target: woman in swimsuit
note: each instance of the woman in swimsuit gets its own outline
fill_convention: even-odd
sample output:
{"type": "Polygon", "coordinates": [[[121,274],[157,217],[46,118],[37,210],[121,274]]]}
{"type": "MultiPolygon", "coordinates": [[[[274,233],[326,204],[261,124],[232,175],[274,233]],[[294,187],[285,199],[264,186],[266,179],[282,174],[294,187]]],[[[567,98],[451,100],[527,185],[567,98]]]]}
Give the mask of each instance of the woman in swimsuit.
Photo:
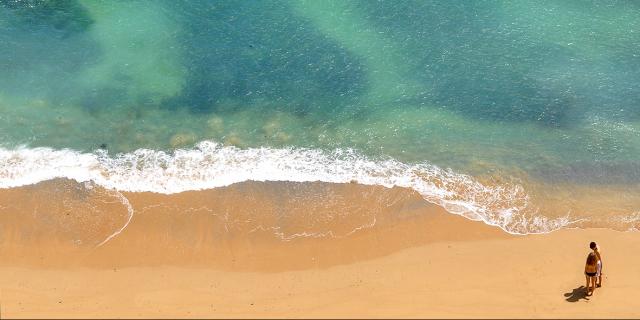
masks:
{"type": "Polygon", "coordinates": [[[593,251],[588,255],[585,266],[586,288],[587,296],[591,296],[595,290],[596,284],[597,268],[598,260],[597,256],[593,251]]]}

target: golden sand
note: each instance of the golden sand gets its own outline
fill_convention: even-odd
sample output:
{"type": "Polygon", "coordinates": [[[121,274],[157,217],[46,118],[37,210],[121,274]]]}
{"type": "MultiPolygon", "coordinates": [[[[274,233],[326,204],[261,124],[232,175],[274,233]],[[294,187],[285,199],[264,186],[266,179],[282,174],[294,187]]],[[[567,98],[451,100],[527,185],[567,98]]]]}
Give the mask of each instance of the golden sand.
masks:
{"type": "Polygon", "coordinates": [[[405,189],[360,186],[356,184],[294,183],[245,183],[219,189],[168,195],[146,193],[124,194],[134,211],[131,220],[125,204],[111,191],[63,180],[0,191],[0,304],[3,318],[55,317],[60,318],[122,317],[185,318],[337,317],[486,318],[635,318],[640,317],[640,302],[637,298],[640,240],[637,232],[621,232],[605,229],[570,229],[543,235],[512,236],[502,230],[446,213],[441,208],[424,202],[417,194],[405,189]],[[591,297],[584,297],[584,263],[590,241],[597,241],[603,249],[604,285],[591,297]]]}

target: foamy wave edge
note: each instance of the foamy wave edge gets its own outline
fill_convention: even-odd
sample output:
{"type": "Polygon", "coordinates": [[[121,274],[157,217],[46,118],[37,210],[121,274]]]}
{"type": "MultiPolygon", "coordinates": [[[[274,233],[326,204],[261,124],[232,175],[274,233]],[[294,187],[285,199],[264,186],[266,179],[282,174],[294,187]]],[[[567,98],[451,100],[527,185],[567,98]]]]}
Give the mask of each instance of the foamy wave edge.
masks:
{"type": "Polygon", "coordinates": [[[244,181],[273,181],[347,183],[356,182],[360,184],[410,188],[421,194],[425,200],[441,206],[451,213],[498,227],[509,233],[516,234],[546,233],[559,229],[572,223],[568,217],[550,219],[540,215],[530,203],[528,195],[520,185],[510,184],[487,186],[475,180],[470,176],[443,169],[428,163],[406,164],[393,159],[372,160],[352,149],[337,149],[330,152],[315,149],[295,148],[255,148],[241,149],[209,141],[199,142],[193,149],[178,149],[171,153],[146,149],[110,156],[105,150],[97,150],[92,153],[83,153],[68,149],[34,148],[20,147],[11,150],[0,148],[0,188],[10,188],[33,184],[57,178],[67,178],[82,182],[91,181],[106,188],[130,192],[152,192],[168,194],[221,187],[244,181]]]}

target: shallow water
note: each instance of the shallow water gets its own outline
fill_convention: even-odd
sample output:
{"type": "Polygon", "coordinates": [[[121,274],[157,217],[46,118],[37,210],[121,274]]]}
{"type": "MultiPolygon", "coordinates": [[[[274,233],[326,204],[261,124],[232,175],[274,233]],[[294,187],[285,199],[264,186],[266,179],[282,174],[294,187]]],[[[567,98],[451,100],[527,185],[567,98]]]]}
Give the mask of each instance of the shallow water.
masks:
{"type": "Polygon", "coordinates": [[[167,193],[216,187],[247,180],[352,182],[409,187],[452,212],[500,226],[513,233],[543,232],[570,225],[634,228],[640,212],[640,110],[639,5],[632,1],[596,2],[544,2],[484,1],[469,2],[377,1],[290,1],[219,3],[204,1],[2,1],[0,14],[0,186],[13,187],[59,177],[88,180],[122,191],[151,191],[167,193]]]}

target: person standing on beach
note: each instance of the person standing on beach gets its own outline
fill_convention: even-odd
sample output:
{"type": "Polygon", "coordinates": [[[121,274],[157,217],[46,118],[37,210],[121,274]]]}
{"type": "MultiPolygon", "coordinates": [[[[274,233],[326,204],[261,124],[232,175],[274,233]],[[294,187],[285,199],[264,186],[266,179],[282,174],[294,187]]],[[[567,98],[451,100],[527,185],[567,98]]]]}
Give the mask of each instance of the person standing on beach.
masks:
{"type": "Polygon", "coordinates": [[[595,290],[596,286],[596,280],[598,260],[597,256],[594,252],[590,252],[587,258],[585,266],[586,288],[586,295],[591,296],[595,290]]]}
{"type": "Polygon", "coordinates": [[[597,277],[596,287],[601,287],[602,285],[602,260],[599,246],[594,242],[590,242],[590,247],[596,255],[598,260],[597,265],[597,273],[596,277],[597,277]]]}

